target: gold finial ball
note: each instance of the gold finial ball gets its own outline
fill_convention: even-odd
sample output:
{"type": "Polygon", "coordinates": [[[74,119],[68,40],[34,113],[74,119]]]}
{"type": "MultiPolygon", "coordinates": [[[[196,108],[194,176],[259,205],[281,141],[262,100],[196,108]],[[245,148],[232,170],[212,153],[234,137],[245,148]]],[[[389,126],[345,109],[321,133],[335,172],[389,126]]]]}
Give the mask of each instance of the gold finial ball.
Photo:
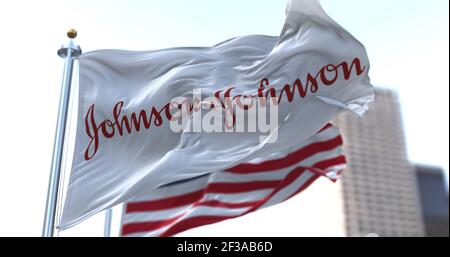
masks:
{"type": "Polygon", "coordinates": [[[77,31],[75,29],[71,29],[67,32],[67,36],[71,39],[73,39],[77,37],[77,31]]]}

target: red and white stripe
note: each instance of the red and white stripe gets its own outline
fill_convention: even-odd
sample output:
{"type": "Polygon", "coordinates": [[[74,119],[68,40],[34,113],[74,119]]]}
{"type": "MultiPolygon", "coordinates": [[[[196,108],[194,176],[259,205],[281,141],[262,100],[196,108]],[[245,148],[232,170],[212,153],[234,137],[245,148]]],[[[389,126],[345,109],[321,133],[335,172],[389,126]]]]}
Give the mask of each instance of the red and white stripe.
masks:
{"type": "Polygon", "coordinates": [[[144,198],[135,198],[125,204],[122,219],[121,236],[170,236],[192,228],[242,216],[250,212],[282,202],[303,191],[320,176],[325,176],[335,181],[340,173],[346,161],[341,148],[343,141],[338,129],[329,124],[296,149],[283,155],[274,155],[263,161],[241,164],[223,172],[218,172],[190,180],[158,188],[144,198]]]}

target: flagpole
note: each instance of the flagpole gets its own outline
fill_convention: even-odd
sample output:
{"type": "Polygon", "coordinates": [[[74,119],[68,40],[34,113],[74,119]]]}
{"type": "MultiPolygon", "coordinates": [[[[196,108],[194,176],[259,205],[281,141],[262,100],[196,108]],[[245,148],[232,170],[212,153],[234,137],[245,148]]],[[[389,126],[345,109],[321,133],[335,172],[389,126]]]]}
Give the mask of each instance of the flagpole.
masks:
{"type": "Polygon", "coordinates": [[[107,209],[105,213],[105,217],[104,232],[104,237],[110,237],[111,235],[111,230],[112,218],[113,212],[111,208],[109,209],[107,209]]]}
{"type": "Polygon", "coordinates": [[[58,191],[60,181],[60,177],[65,135],[68,109],[70,97],[71,85],[73,69],[74,58],[80,56],[82,52],[80,47],[72,42],[75,37],[76,39],[77,33],[75,29],[70,29],[67,34],[70,39],[69,43],[62,46],[58,51],[59,56],[65,59],[62,87],[61,89],[56,131],[54,145],[52,161],[49,181],[45,214],[42,236],[45,237],[53,237],[54,233],[58,191]]]}

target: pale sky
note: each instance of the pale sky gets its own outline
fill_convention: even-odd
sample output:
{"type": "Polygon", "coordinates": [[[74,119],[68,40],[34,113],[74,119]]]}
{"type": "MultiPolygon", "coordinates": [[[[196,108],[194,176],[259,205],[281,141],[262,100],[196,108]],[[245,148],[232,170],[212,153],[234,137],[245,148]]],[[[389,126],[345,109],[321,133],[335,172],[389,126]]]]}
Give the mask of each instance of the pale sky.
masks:
{"type": "MultiPolygon", "coordinates": [[[[80,32],[77,40],[84,52],[100,49],[151,50],[179,46],[210,46],[236,36],[251,34],[278,35],[284,22],[286,0],[143,0],[113,1],[109,0],[17,1],[0,1],[0,43],[2,55],[0,59],[0,107],[2,111],[0,122],[0,197],[2,208],[0,215],[0,236],[40,236],[41,232],[53,144],[63,65],[63,60],[55,54],[60,45],[67,42],[65,34],[69,28],[75,28],[80,32]]],[[[448,184],[449,157],[449,0],[322,0],[323,7],[329,15],[350,32],[366,46],[372,66],[370,76],[374,85],[397,90],[401,101],[409,160],[416,162],[440,166],[446,171],[448,184]]],[[[339,189],[339,185],[321,181],[307,192],[286,203],[238,219],[182,233],[187,236],[281,235],[326,235],[342,235],[340,231],[342,224],[331,217],[321,217],[326,211],[339,209],[341,204],[337,201],[330,206],[329,201],[339,189]],[[326,205],[320,199],[327,199],[326,205]]],[[[97,216],[60,235],[79,235],[102,236],[103,215],[97,216]]]]}

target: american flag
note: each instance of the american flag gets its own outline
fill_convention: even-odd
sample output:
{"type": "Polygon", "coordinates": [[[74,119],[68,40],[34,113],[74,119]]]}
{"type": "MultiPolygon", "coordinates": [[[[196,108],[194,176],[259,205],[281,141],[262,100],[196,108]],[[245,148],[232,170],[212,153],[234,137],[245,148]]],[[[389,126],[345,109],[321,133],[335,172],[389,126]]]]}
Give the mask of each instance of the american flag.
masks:
{"type": "Polygon", "coordinates": [[[254,211],[280,203],[300,193],[322,175],[334,181],[337,179],[345,165],[346,161],[341,148],[343,141],[338,129],[328,124],[296,149],[290,150],[283,154],[278,153],[261,160],[255,160],[249,163],[244,163],[227,170],[213,173],[192,179],[178,182],[155,189],[151,195],[147,195],[143,198],[135,198],[124,204],[121,231],[121,236],[171,236],[192,228],[242,216],[254,211]]]}

